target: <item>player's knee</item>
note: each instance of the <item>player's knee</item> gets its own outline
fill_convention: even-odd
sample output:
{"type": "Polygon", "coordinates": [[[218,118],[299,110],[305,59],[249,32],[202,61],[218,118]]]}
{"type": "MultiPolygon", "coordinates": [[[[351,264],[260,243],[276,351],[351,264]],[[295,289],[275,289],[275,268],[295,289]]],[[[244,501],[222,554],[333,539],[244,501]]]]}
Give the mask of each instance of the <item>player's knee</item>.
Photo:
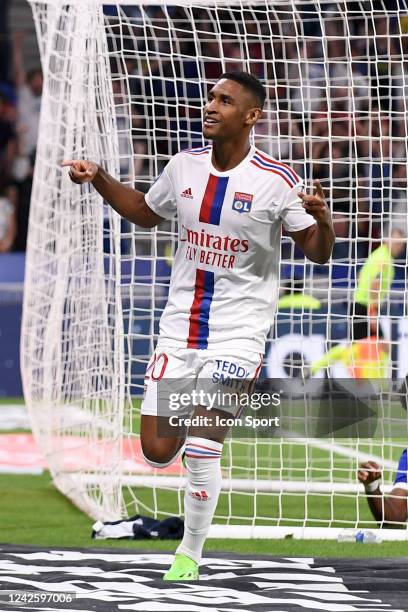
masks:
{"type": "Polygon", "coordinates": [[[170,465],[177,457],[181,449],[169,448],[160,443],[160,439],[153,443],[142,443],[142,453],[146,462],[153,467],[158,468],[164,468],[170,465]]]}

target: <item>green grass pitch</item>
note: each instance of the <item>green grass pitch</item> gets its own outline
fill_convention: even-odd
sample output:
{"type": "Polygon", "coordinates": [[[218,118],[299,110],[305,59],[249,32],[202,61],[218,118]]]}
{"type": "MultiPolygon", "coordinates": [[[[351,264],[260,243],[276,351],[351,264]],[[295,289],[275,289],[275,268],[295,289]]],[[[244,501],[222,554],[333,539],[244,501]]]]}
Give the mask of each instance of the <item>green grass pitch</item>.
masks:
{"type": "MultiPolygon", "coordinates": [[[[122,547],[143,550],[174,550],[176,542],[147,540],[141,541],[96,541],[91,539],[92,520],[76,508],[53,486],[49,473],[45,472],[41,476],[0,474],[1,499],[0,510],[0,542],[4,544],[22,544],[52,547],[122,547]]],[[[338,543],[334,541],[281,539],[277,540],[252,540],[208,539],[205,551],[229,551],[244,554],[260,553],[273,555],[313,557],[322,556],[344,557],[353,556],[369,557],[404,556],[408,555],[408,544],[401,542],[385,542],[381,544],[362,544],[338,543]]],[[[303,494],[275,496],[270,494],[257,496],[241,493],[232,495],[222,494],[217,509],[217,516],[227,515],[232,512],[238,522],[249,524],[255,510],[258,516],[264,517],[264,524],[270,524],[270,517],[278,515],[278,505],[282,503],[281,514],[287,518],[287,525],[297,524],[306,511],[303,494]]],[[[371,519],[365,500],[352,495],[336,495],[330,500],[329,496],[309,495],[307,507],[308,524],[319,526],[331,511],[339,527],[343,518],[359,512],[362,526],[371,519]]],[[[162,511],[177,515],[181,501],[179,495],[172,491],[160,490],[157,502],[162,511]]],[[[237,443],[233,461],[240,471],[254,469],[248,458],[248,445],[237,443]]],[[[131,491],[146,506],[153,507],[152,491],[146,487],[131,491]]],[[[271,459],[278,459],[265,444],[255,460],[258,464],[264,460],[265,470],[271,459]]],[[[298,457],[290,444],[284,451],[290,454],[293,465],[306,465],[300,448],[298,457]]],[[[316,469],[327,464],[327,454],[319,449],[313,449],[316,469]]],[[[228,456],[223,468],[228,470],[228,456]]],[[[337,469],[341,470],[343,465],[340,459],[337,469]]],[[[146,513],[140,506],[140,513],[146,513]]],[[[286,476],[280,471],[280,477],[286,476]]],[[[268,477],[277,477],[271,473],[268,477]]]]}

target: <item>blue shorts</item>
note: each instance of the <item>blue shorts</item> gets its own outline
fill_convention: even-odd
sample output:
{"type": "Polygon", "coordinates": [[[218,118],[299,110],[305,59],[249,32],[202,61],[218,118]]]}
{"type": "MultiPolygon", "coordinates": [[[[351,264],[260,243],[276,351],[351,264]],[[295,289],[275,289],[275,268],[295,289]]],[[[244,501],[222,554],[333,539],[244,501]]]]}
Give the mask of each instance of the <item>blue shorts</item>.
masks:
{"type": "Polygon", "coordinates": [[[404,450],[400,458],[397,471],[395,478],[394,487],[402,488],[403,489],[408,490],[408,467],[407,454],[407,450],[404,450]]]}

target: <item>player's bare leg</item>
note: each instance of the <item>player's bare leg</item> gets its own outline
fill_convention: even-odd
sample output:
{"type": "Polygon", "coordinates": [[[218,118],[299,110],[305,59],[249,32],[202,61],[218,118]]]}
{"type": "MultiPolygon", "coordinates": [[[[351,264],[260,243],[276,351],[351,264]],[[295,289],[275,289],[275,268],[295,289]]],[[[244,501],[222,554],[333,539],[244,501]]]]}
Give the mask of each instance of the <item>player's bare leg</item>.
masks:
{"type": "Polygon", "coordinates": [[[180,453],[183,447],[185,439],[185,432],[179,431],[179,436],[165,435],[167,431],[171,431],[168,418],[163,416],[141,415],[141,426],[140,435],[142,451],[145,459],[152,466],[158,468],[162,468],[166,467],[172,463],[180,453]]]}

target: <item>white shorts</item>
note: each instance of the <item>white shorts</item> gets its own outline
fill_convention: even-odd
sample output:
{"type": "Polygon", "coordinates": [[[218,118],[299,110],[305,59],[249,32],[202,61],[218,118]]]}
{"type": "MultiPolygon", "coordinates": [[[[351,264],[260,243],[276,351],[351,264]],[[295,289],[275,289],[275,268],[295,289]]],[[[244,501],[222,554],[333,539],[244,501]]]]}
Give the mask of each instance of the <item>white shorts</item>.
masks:
{"type": "Polygon", "coordinates": [[[144,398],[141,407],[141,414],[157,416],[187,415],[193,412],[198,405],[222,410],[236,416],[240,409],[240,403],[235,400],[241,393],[250,393],[262,367],[262,355],[258,353],[248,352],[243,356],[237,357],[235,353],[230,352],[220,353],[219,349],[157,348],[153,354],[146,369],[144,398]]]}

